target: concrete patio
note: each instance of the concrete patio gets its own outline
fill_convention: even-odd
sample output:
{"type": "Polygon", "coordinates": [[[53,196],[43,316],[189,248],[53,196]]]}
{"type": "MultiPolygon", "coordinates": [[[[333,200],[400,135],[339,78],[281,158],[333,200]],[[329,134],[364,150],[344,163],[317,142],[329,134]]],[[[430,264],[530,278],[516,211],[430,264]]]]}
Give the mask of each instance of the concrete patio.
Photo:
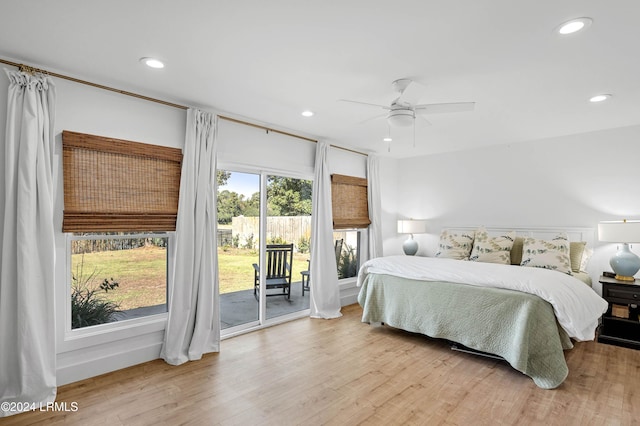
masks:
{"type": "MultiPolygon", "coordinates": [[[[258,320],[258,303],[252,290],[247,290],[221,294],[220,296],[221,316],[221,328],[223,329],[258,320]]],[[[290,300],[283,296],[271,296],[267,297],[266,319],[269,319],[310,308],[309,291],[305,291],[304,298],[302,294],[301,282],[297,281],[292,283],[290,300]]]]}
{"type": "MultiPolygon", "coordinates": [[[[221,329],[224,329],[258,320],[258,302],[253,293],[253,289],[220,294],[220,303],[221,329]]],[[[283,295],[267,297],[267,301],[266,318],[269,319],[310,308],[309,292],[305,291],[304,297],[302,293],[301,281],[292,283],[290,300],[283,295]]],[[[119,314],[117,320],[121,321],[166,312],[166,304],[158,305],[124,311],[119,314]]]]}

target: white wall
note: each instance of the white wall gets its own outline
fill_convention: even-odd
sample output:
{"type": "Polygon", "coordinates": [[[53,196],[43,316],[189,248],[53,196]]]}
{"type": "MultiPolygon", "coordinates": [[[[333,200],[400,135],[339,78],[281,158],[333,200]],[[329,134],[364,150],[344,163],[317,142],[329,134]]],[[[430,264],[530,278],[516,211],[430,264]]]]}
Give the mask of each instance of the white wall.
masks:
{"type": "MultiPolygon", "coordinates": [[[[552,227],[582,227],[597,228],[598,221],[640,217],[640,196],[638,188],[640,148],[640,126],[616,129],[467,151],[398,160],[395,168],[387,168],[385,178],[388,188],[394,194],[383,193],[383,207],[390,212],[395,205],[396,218],[428,219],[428,234],[415,236],[420,245],[419,255],[434,255],[440,230],[449,226],[552,227]],[[394,197],[393,204],[388,204],[387,200],[394,197]]],[[[588,270],[595,281],[594,289],[600,290],[596,279],[603,270],[609,270],[608,259],[616,250],[615,244],[598,244],[596,235],[596,252],[588,270]]],[[[407,237],[394,235],[395,222],[385,222],[385,254],[401,254],[401,242],[407,237]]]]}
{"type": "Polygon", "coordinates": [[[258,128],[226,120],[220,118],[218,126],[218,161],[220,168],[236,165],[245,166],[268,172],[278,172],[306,179],[312,179],[314,171],[315,152],[316,144],[310,141],[274,132],[267,132],[263,129],[258,128]]]}
{"type": "MultiPolygon", "coordinates": [[[[402,242],[406,237],[402,238],[398,236],[396,223],[397,219],[405,217],[399,213],[405,208],[398,205],[406,192],[404,188],[400,189],[398,185],[401,175],[401,161],[395,159],[382,157],[379,164],[382,215],[381,222],[383,245],[383,255],[402,254],[402,242]]],[[[421,214],[415,217],[417,219],[422,218],[421,214]]]]}

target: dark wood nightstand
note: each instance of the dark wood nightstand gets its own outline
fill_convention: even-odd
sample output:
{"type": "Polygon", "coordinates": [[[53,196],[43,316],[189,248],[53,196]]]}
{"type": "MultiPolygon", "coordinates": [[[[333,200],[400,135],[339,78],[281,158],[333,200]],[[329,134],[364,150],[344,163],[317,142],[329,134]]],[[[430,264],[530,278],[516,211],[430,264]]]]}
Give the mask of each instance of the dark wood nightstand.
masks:
{"type": "Polygon", "coordinates": [[[640,280],[630,281],[620,281],[613,278],[601,276],[598,281],[602,284],[602,291],[603,297],[609,304],[607,312],[603,315],[598,337],[598,342],[616,345],[636,349],[640,349],[640,320],[638,316],[640,313],[640,280]],[[629,318],[621,318],[627,313],[628,311],[629,318]],[[635,305],[635,310],[630,306],[635,305]],[[620,309],[620,313],[614,312],[620,309]]]}

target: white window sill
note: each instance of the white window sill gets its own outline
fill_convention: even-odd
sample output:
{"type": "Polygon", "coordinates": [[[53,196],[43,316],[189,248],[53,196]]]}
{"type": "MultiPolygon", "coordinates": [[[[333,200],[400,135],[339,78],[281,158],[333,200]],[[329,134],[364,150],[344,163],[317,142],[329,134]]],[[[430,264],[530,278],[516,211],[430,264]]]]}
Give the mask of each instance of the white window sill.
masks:
{"type": "Polygon", "coordinates": [[[356,287],[357,281],[357,277],[349,277],[351,278],[346,278],[341,280],[340,279],[338,283],[340,289],[345,289],[352,288],[356,287]]]}
{"type": "Polygon", "coordinates": [[[110,343],[129,338],[160,331],[164,331],[167,320],[167,313],[163,313],[124,321],[115,322],[78,329],[66,331],[64,338],[58,348],[58,353],[66,352],[106,343],[110,343]]]}

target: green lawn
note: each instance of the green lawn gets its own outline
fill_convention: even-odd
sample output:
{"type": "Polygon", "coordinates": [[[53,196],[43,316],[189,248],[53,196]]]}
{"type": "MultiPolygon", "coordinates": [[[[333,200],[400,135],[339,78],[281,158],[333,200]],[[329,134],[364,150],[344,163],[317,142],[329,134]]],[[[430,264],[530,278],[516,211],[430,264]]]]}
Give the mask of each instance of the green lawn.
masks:
{"type": "MultiPolygon", "coordinates": [[[[250,289],[252,289],[254,284],[254,272],[253,263],[258,263],[258,252],[254,250],[231,248],[219,248],[218,251],[220,286],[220,293],[224,293],[250,289]]],[[[309,259],[309,254],[300,254],[294,253],[292,265],[292,282],[301,281],[300,271],[308,269],[307,259],[309,259]]]]}
{"type": "MultiPolygon", "coordinates": [[[[72,256],[72,269],[74,276],[79,276],[85,280],[95,271],[93,279],[87,284],[95,289],[106,278],[112,278],[120,284],[118,288],[104,295],[119,304],[121,310],[166,303],[166,249],[152,246],[126,250],[98,252],[72,256]]],[[[219,248],[218,252],[220,285],[220,294],[253,288],[254,274],[252,264],[258,262],[258,252],[254,250],[227,248],[219,248]]],[[[300,271],[308,269],[308,254],[294,254],[292,281],[300,281],[300,271]]]]}

